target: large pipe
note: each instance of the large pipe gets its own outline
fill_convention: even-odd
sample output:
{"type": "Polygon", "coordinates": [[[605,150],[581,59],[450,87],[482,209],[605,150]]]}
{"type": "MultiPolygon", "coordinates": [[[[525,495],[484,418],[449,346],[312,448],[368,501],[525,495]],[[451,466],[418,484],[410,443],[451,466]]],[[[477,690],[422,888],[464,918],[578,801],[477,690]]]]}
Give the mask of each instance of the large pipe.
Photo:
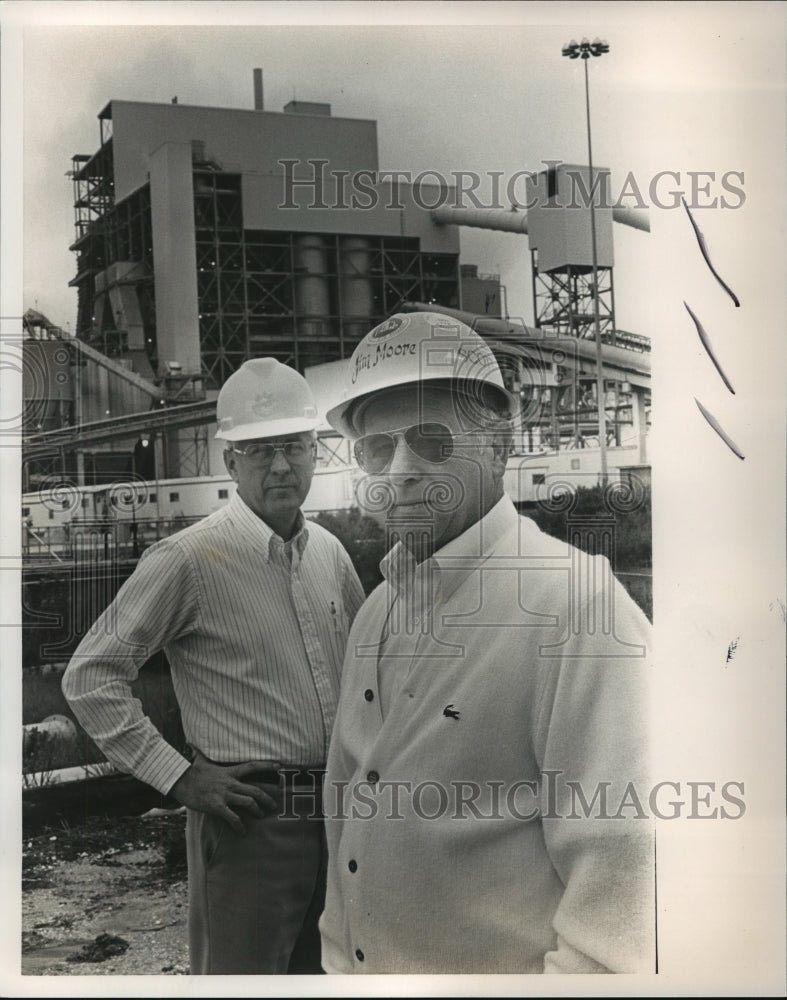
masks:
{"type": "Polygon", "coordinates": [[[528,329],[522,320],[514,321],[483,315],[477,315],[465,310],[461,310],[434,304],[408,301],[401,304],[399,308],[399,312],[433,312],[452,317],[469,326],[480,335],[527,338],[535,338],[535,334],[528,329]]]}
{"type": "Polygon", "coordinates": [[[431,216],[434,222],[439,225],[451,224],[500,231],[527,234],[527,212],[512,210],[465,208],[454,208],[447,206],[442,206],[431,211],[431,216]]]}
{"type": "Polygon", "coordinates": [[[73,763],[78,753],[78,734],[74,722],[68,717],[61,715],[52,715],[40,722],[23,726],[23,756],[25,762],[32,771],[48,771],[68,763],[73,763]]]}
{"type": "MultiPolygon", "coordinates": [[[[441,206],[431,212],[432,220],[438,225],[450,224],[491,230],[524,234],[528,233],[527,212],[518,210],[463,208],[441,206]]],[[[613,207],[612,212],[613,220],[620,223],[646,232],[650,231],[649,217],[646,211],[627,207],[613,207]]]]}
{"type": "Polygon", "coordinates": [[[649,215],[646,210],[623,206],[613,207],[612,214],[614,221],[645,232],[650,232],[650,226],[649,215]]]}
{"type": "MultiPolygon", "coordinates": [[[[522,347],[537,346],[545,341],[553,348],[558,338],[543,335],[543,331],[530,329],[520,320],[514,321],[480,315],[439,305],[416,302],[405,302],[399,308],[399,312],[433,312],[450,316],[469,326],[481,336],[501,338],[510,342],[512,338],[518,338],[522,347]]],[[[604,363],[618,369],[631,372],[635,376],[651,376],[650,355],[603,343],[603,357],[604,363]]],[[[595,360],[595,342],[566,336],[559,339],[565,341],[567,351],[576,351],[577,356],[585,360],[595,360]]]]}
{"type": "Polygon", "coordinates": [[[61,342],[73,347],[85,358],[104,368],[112,374],[130,384],[152,398],[160,399],[162,395],[161,387],[144,378],[135,372],[123,367],[119,362],[112,359],[92,348],[82,340],[72,337],[61,342]]]}

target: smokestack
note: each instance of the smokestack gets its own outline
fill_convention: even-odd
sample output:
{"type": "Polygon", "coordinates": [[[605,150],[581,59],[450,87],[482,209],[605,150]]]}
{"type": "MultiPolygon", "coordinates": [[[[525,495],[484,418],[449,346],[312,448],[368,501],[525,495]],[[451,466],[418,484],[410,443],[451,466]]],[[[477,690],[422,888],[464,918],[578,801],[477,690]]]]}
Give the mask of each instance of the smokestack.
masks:
{"type": "Polygon", "coordinates": [[[253,70],[254,84],[254,106],[255,110],[262,111],[264,108],[263,97],[263,72],[261,68],[256,68],[253,70]]]}

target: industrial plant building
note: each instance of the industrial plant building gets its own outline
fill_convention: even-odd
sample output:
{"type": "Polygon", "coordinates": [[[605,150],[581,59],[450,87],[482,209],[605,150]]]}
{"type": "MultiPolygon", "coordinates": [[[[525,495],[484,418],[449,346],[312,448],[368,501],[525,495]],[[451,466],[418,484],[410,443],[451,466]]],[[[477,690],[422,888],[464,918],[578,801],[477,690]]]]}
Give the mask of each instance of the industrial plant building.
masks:
{"type": "MultiPolygon", "coordinates": [[[[111,100],[98,115],[99,149],[72,157],[77,303],[75,338],[32,310],[26,318],[24,491],[29,493],[59,479],[87,488],[128,478],[151,481],[223,476],[220,444],[215,441],[215,398],[222,382],[248,358],[269,354],[309,375],[346,358],[371,327],[397,310],[432,308],[471,322],[500,355],[505,379],[522,400],[523,417],[515,451],[529,463],[526,476],[516,469],[519,499],[530,500],[552,471],[590,478],[598,474],[599,421],[598,386],[603,386],[602,416],[612,475],[619,479],[628,468],[645,475],[650,375],[647,339],[618,330],[614,320],[612,210],[596,209],[596,278],[591,269],[589,212],[550,212],[576,167],[553,167],[532,181],[536,207],[526,212],[481,212],[445,206],[431,212],[426,205],[445,202],[440,189],[379,177],[376,121],[332,116],[329,104],[292,100],[281,112],[263,109],[261,72],[254,70],[255,106],[246,110],[111,100]],[[509,321],[499,276],[479,274],[474,265],[460,262],[460,226],[474,226],[528,235],[535,309],[533,326],[509,321]],[[596,328],[603,343],[603,378],[597,380],[596,328]]],[[[336,442],[323,441],[322,464],[349,465],[336,442]]],[[[523,238],[522,267],[529,266],[523,238]]]]}
{"type": "Polygon", "coordinates": [[[105,353],[130,356],[142,376],[164,375],[174,362],[184,374],[204,377],[208,388],[217,388],[248,356],[271,355],[300,369],[345,357],[368,329],[408,298],[459,307],[459,239],[456,227],[435,226],[404,183],[393,198],[388,184],[354,208],[337,190],[336,177],[374,176],[379,171],[376,122],[333,117],[328,104],[292,101],[280,112],[147,104],[113,100],[100,112],[101,145],[97,154],[74,156],[77,274],[72,282],[79,294],[76,335],[105,353]]]}
{"type": "MultiPolygon", "coordinates": [[[[155,389],[129,409],[128,385],[111,400],[106,392],[82,393],[81,412],[72,416],[72,425],[111,419],[119,426],[125,416],[151,407],[211,400],[225,379],[249,357],[270,355],[300,370],[348,357],[367,330],[409,300],[461,307],[458,227],[437,225],[415,201],[409,184],[374,184],[374,195],[356,199],[359,207],[338,208],[337,176],[373,178],[379,170],[376,121],[333,117],[329,104],[292,101],[281,111],[263,110],[259,85],[255,109],[243,110],[113,100],[99,113],[100,147],[96,153],[73,156],[76,274],[71,283],[79,294],[75,336],[92,351],[80,361],[95,369],[97,352],[137,376],[136,396],[143,381],[155,389]]],[[[167,431],[160,458],[164,475],[200,475],[221,471],[210,452],[207,426],[197,423],[188,430],[167,431]]],[[[469,268],[465,273],[471,307],[482,301],[488,314],[500,315],[499,283],[469,268]]],[[[93,475],[117,473],[119,447],[128,456],[137,439],[114,438],[89,453],[93,475]]],[[[108,367],[99,363],[97,377],[106,382],[108,367]]],[[[60,423],[43,422],[40,431],[64,426],[60,423]]]]}

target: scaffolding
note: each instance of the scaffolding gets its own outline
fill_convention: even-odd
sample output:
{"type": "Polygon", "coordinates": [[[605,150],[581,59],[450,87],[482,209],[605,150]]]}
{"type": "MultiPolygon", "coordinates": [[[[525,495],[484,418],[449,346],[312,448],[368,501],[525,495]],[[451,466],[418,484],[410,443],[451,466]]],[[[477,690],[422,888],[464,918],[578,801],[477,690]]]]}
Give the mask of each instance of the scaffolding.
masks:
{"type": "MultiPolygon", "coordinates": [[[[613,273],[611,267],[597,267],[597,283],[590,267],[569,265],[545,272],[538,271],[538,250],[531,250],[535,327],[550,337],[594,342],[596,336],[595,305],[597,300],[599,333],[602,344],[644,352],[651,348],[647,338],[617,330],[615,322],[613,273]]],[[[532,406],[539,402],[536,424],[540,427],[543,442],[551,449],[566,450],[599,446],[598,392],[595,366],[570,357],[571,351],[568,347],[566,363],[556,367],[558,385],[542,394],[539,400],[530,399],[523,401],[532,406]]],[[[632,395],[630,385],[615,379],[605,379],[603,405],[606,445],[619,446],[627,428],[633,424],[632,395]]]]}
{"type": "MultiPolygon", "coordinates": [[[[368,331],[410,299],[448,307],[460,306],[459,253],[424,252],[419,237],[244,228],[243,174],[225,170],[207,155],[204,141],[191,142],[197,322],[199,327],[200,391],[190,398],[204,398],[204,390],[217,390],[249,357],[272,356],[298,370],[347,358],[368,331]]],[[[77,338],[103,355],[126,365],[158,387],[168,406],[186,401],[182,392],[161,371],[164,359],[159,358],[150,180],[119,202],[115,199],[111,107],[100,113],[101,147],[93,156],[74,155],[71,172],[74,188],[76,275],[69,284],[78,290],[77,338]]],[[[206,430],[199,419],[190,430],[167,435],[167,453],[182,474],[203,475],[209,466],[206,430]]],[[[194,310],[194,301],[182,302],[183,310],[194,310]]]]}
{"type": "Polygon", "coordinates": [[[459,272],[456,254],[421,253],[419,238],[341,235],[321,232],[306,233],[242,228],[241,176],[197,166],[194,175],[197,276],[202,370],[209,386],[217,389],[247,358],[267,354],[302,371],[307,367],[346,358],[370,328],[392,313],[404,301],[413,298],[449,306],[458,306],[459,272]]]}
{"type": "Polygon", "coordinates": [[[598,299],[599,326],[602,343],[616,345],[612,267],[601,267],[597,269],[598,287],[594,284],[592,271],[588,268],[569,265],[559,270],[540,272],[538,266],[538,250],[532,250],[532,275],[535,324],[536,328],[545,330],[554,336],[569,336],[580,339],[595,339],[595,322],[594,301],[598,299]]]}

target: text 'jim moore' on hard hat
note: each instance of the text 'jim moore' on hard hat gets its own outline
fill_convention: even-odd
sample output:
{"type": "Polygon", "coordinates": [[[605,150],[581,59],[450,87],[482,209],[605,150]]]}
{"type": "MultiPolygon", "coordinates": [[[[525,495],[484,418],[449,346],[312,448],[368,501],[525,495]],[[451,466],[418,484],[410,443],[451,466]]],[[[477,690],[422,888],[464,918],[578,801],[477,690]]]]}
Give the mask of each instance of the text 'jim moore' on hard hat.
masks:
{"type": "Polygon", "coordinates": [[[358,436],[351,419],[351,413],[356,403],[373,393],[398,386],[422,382],[439,382],[460,385],[467,392],[478,395],[479,400],[492,394],[498,404],[509,410],[513,409],[514,401],[506,389],[499,366],[491,350],[481,337],[465,324],[455,318],[437,313],[420,312],[411,314],[395,314],[371,330],[357,346],[351,357],[341,401],[329,410],[326,416],[329,423],[346,437],[353,438],[358,436]]]}

